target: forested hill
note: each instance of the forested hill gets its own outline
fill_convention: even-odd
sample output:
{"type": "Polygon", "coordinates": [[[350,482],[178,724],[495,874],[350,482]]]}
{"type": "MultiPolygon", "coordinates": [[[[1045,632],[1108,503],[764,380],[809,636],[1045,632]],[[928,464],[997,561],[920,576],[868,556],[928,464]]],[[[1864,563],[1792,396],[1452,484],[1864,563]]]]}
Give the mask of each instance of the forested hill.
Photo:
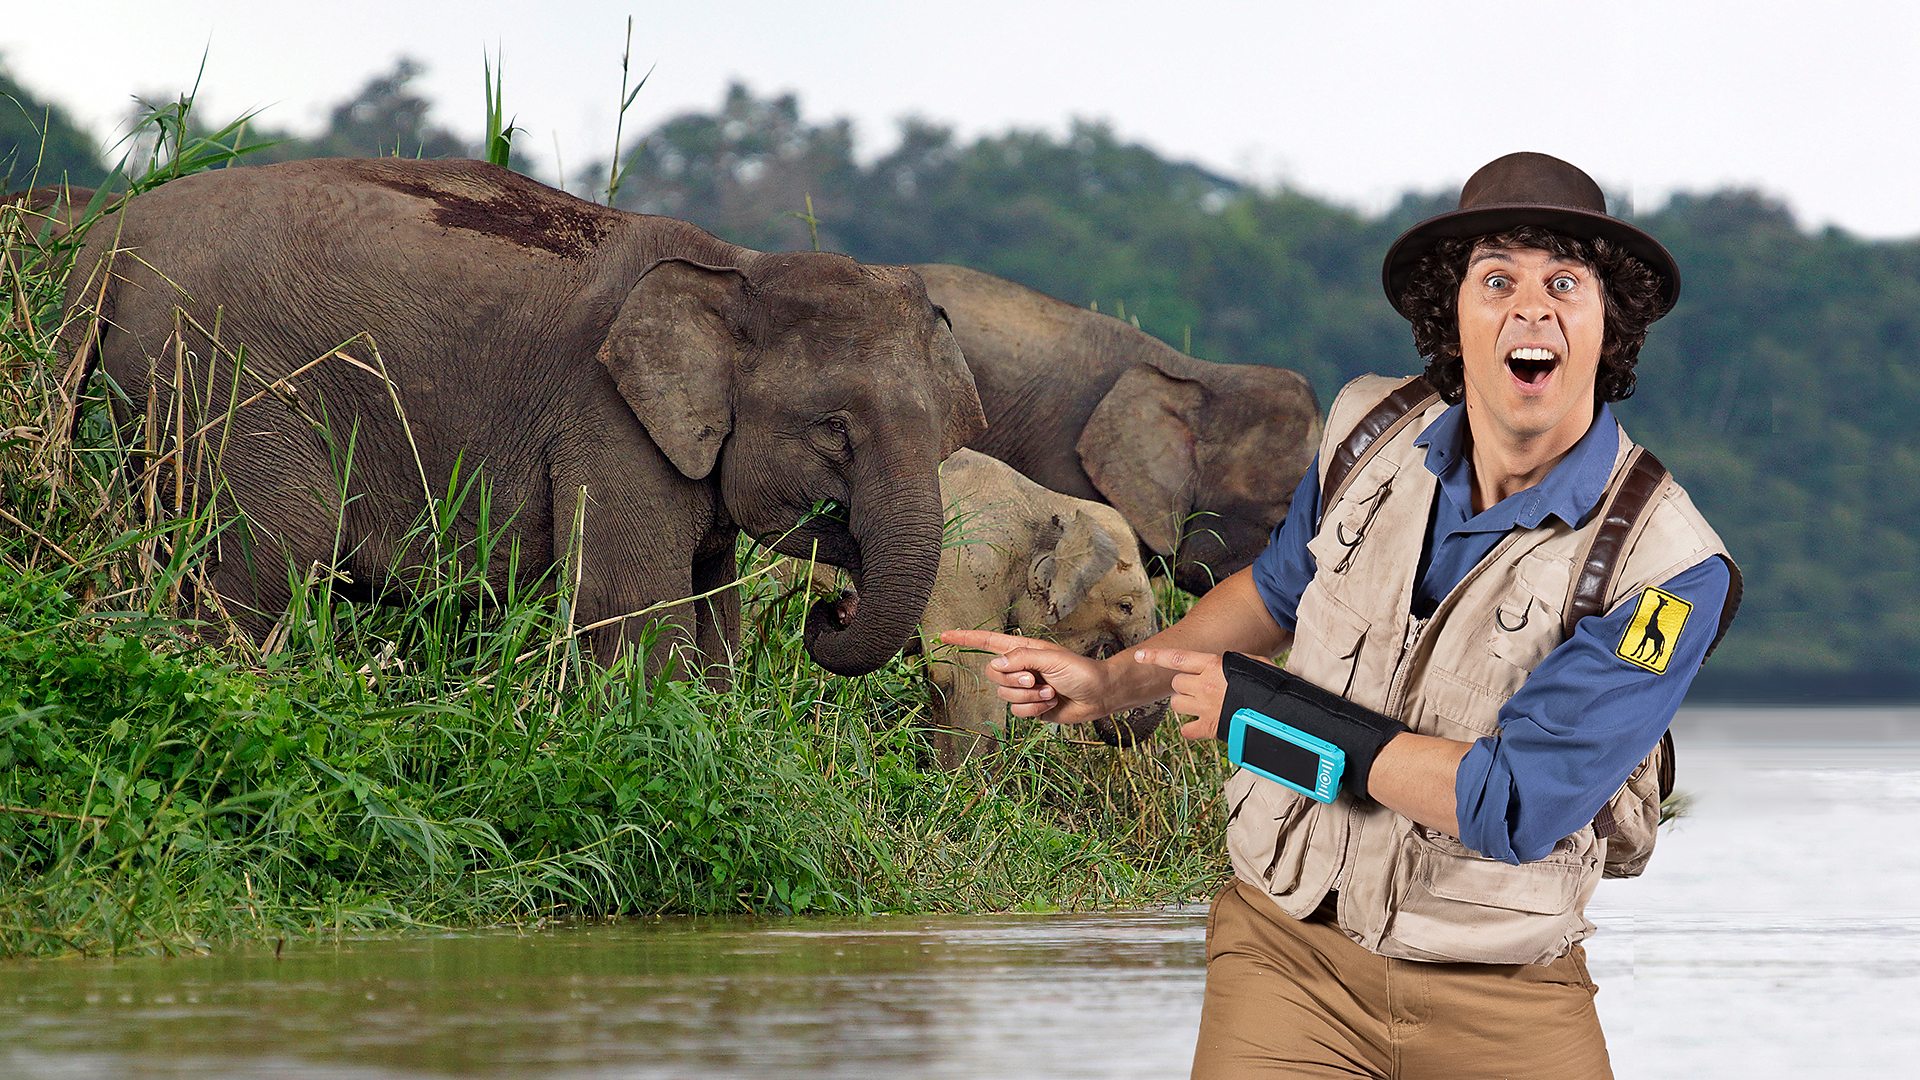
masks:
{"type": "MultiPolygon", "coordinates": [[[[618,189],[618,206],[688,218],[731,240],[774,250],[818,245],[874,262],[951,262],[977,267],[1131,320],[1162,339],[1208,359],[1286,365],[1308,374],[1324,402],[1354,373],[1414,371],[1409,332],[1381,296],[1378,266],[1387,245],[1406,225],[1452,204],[1454,192],[1409,194],[1387,215],[1367,216],[1296,191],[1246,185],[1118,140],[1106,125],[1078,123],[1064,136],[1018,131],[962,142],[938,124],[907,121],[895,146],[876,159],[858,155],[850,122],[807,122],[793,96],[764,100],[737,86],[714,112],[676,117],[644,135],[618,189]]],[[[1641,359],[1639,392],[1616,412],[1676,473],[1721,532],[1746,575],[1741,620],[1701,677],[1702,696],[1818,699],[1920,696],[1920,435],[1920,241],[1867,242],[1838,231],[1806,232],[1779,202],[1754,191],[1686,195],[1633,216],[1674,251],[1686,279],[1679,308],[1654,328],[1641,359]]],[[[428,143],[426,110],[363,100],[336,118],[386,117],[373,145],[357,148],[328,135],[274,154],[390,151],[428,143]]],[[[585,167],[568,187],[589,197],[605,197],[605,162],[585,167]]],[[[1632,162],[1582,162],[1603,175],[1630,175],[1632,162]]],[[[404,76],[379,93],[405,98],[404,76]]]]}

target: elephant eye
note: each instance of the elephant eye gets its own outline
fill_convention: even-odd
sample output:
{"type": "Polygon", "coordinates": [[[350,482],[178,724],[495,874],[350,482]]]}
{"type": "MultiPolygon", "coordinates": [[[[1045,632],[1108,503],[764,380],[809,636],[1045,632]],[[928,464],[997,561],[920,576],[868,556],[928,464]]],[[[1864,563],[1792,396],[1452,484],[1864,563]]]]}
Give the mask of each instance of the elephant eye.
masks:
{"type": "Polygon", "coordinates": [[[820,426],[825,432],[825,443],[838,453],[850,450],[852,446],[852,435],[850,425],[846,418],[838,415],[831,415],[820,421],[820,426]]]}
{"type": "Polygon", "coordinates": [[[1134,607],[1133,603],[1128,600],[1122,600],[1117,605],[1120,612],[1123,616],[1129,616],[1133,613],[1134,607]]]}

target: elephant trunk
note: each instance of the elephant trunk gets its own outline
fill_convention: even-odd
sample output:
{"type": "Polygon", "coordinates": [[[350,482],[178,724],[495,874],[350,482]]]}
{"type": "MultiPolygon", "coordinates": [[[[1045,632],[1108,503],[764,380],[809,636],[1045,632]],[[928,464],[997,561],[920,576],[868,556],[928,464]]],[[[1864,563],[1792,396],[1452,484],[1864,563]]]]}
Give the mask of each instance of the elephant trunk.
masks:
{"type": "Polygon", "coordinates": [[[901,650],[924,614],[939,565],[944,517],[933,461],[899,470],[895,477],[855,488],[849,511],[848,529],[859,552],[854,578],[856,597],[818,601],[810,608],[803,628],[803,643],[810,657],[824,669],[842,676],[864,675],[878,669],[901,650]]]}

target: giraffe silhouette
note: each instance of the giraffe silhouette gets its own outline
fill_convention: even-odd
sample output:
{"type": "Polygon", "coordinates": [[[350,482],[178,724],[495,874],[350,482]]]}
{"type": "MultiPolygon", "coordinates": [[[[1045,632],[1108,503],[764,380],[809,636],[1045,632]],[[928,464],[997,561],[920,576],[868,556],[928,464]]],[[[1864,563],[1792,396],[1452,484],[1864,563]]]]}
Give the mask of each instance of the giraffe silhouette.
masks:
{"type": "Polygon", "coordinates": [[[1656,595],[1656,604],[1649,614],[1645,624],[1643,640],[1633,653],[1633,660],[1643,660],[1649,664],[1657,664],[1667,648],[1666,636],[1659,627],[1660,614],[1669,601],[1665,595],[1656,595]],[[1648,653],[1650,648],[1650,654],[1643,657],[1642,653],[1648,653]]]}

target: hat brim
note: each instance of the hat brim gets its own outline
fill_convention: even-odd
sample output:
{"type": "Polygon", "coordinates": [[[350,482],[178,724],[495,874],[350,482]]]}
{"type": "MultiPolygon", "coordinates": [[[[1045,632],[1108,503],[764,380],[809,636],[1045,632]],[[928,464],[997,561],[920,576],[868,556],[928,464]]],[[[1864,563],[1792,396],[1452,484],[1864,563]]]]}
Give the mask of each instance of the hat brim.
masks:
{"type": "Polygon", "coordinates": [[[1603,214],[1571,208],[1530,204],[1490,205],[1447,212],[1420,222],[1403,233],[1389,249],[1382,270],[1383,287],[1396,312],[1412,318],[1402,306],[1402,296],[1420,259],[1441,240],[1469,238],[1509,231],[1523,226],[1535,226],[1581,240],[1604,239],[1620,245],[1648,266],[1661,279],[1662,315],[1671,310],[1681,292],[1678,264],[1664,246],[1647,233],[1619,219],[1603,214]]]}

